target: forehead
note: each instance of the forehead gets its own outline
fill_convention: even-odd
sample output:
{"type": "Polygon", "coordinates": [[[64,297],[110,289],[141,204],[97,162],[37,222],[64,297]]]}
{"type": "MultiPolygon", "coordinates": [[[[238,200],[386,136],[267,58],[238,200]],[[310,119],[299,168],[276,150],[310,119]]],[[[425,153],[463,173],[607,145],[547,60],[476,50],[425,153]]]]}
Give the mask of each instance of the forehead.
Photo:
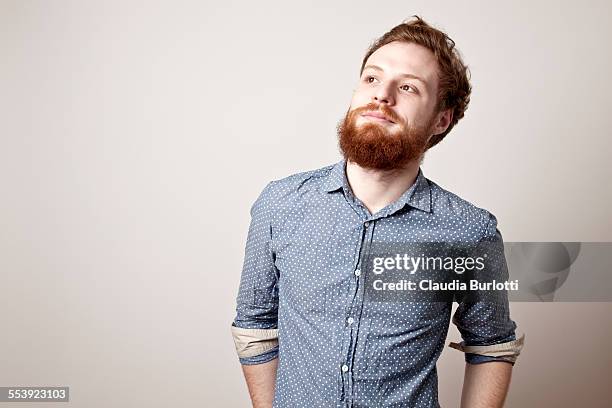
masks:
{"type": "Polygon", "coordinates": [[[438,68],[436,58],[432,51],[420,45],[412,43],[394,41],[379,48],[368,58],[365,65],[375,65],[382,68],[386,74],[391,75],[412,74],[424,79],[427,83],[428,88],[433,90],[437,88],[438,68]]]}

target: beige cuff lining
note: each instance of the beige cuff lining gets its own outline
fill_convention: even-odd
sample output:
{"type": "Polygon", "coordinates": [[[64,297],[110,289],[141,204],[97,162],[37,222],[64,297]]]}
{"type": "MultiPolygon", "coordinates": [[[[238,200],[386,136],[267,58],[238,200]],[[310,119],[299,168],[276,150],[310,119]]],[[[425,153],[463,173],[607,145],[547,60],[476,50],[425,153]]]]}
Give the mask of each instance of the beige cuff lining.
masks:
{"type": "Polygon", "coordinates": [[[515,340],[503,343],[484,346],[466,346],[462,343],[457,343],[451,342],[448,346],[466,353],[476,354],[485,356],[496,357],[500,357],[505,360],[515,362],[523,347],[525,335],[523,334],[521,337],[515,340]]]}
{"type": "Polygon", "coordinates": [[[251,357],[262,354],[272,349],[278,345],[278,329],[248,329],[232,326],[231,330],[237,353],[240,358],[251,357]]]}

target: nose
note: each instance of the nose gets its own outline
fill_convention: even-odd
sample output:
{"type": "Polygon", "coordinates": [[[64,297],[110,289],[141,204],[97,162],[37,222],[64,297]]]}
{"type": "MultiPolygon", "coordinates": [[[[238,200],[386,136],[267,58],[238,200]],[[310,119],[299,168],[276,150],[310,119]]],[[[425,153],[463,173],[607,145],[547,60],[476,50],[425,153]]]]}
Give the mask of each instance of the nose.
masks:
{"type": "Polygon", "coordinates": [[[380,84],[376,89],[373,96],[373,100],[379,103],[384,103],[388,105],[393,105],[393,100],[392,93],[388,84],[380,84]]]}

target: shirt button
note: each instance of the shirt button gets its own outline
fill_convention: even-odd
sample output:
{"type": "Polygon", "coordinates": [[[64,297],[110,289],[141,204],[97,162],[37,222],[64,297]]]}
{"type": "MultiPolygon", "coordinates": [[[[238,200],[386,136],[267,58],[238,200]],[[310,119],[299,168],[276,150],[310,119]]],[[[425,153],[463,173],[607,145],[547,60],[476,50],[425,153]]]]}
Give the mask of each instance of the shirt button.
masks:
{"type": "Polygon", "coordinates": [[[370,222],[366,221],[364,224],[365,227],[367,228],[369,226],[370,222]]]}
{"type": "Polygon", "coordinates": [[[348,372],[349,368],[347,365],[343,365],[342,368],[341,366],[342,372],[348,372]]]}
{"type": "Polygon", "coordinates": [[[350,316],[347,320],[347,322],[350,326],[354,321],[355,320],[351,317],[350,316]]]}
{"type": "Polygon", "coordinates": [[[361,271],[362,270],[358,269],[354,271],[354,273],[356,276],[360,276],[361,275],[361,271]]]}

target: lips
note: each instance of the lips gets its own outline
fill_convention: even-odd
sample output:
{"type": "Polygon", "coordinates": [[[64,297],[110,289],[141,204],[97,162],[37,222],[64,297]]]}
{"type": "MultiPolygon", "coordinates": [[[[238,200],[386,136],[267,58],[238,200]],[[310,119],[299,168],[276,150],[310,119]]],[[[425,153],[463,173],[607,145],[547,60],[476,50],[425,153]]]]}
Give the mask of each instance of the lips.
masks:
{"type": "Polygon", "coordinates": [[[362,114],[363,117],[373,118],[376,119],[394,124],[395,122],[390,119],[381,112],[375,111],[369,111],[362,114]]]}

